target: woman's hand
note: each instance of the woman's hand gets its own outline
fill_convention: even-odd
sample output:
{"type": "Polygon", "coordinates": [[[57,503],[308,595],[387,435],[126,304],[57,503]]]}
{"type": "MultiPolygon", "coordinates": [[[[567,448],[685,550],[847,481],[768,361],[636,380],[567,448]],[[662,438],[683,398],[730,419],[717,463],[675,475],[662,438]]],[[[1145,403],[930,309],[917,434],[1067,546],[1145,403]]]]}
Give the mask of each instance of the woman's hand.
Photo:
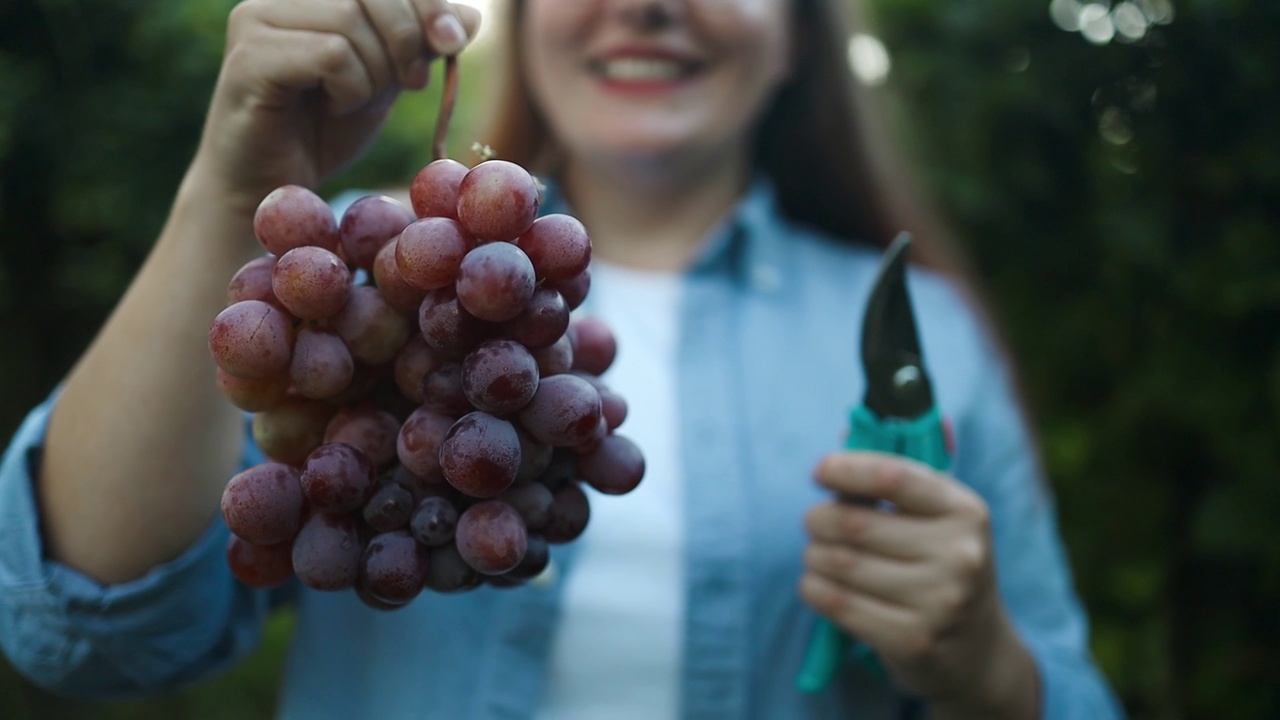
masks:
{"type": "Polygon", "coordinates": [[[805,519],[812,541],[805,550],[801,595],[810,605],[850,634],[876,650],[897,682],[910,691],[933,701],[934,711],[950,717],[1037,718],[1038,679],[1033,662],[1007,618],[997,591],[987,505],[973,490],[923,464],[883,453],[837,453],[824,459],[815,472],[818,482],[843,497],[865,499],[865,504],[837,500],[814,508],[805,519]],[[871,506],[882,499],[896,506],[896,511],[881,510],[871,506]]]}
{"type": "Polygon", "coordinates": [[[225,57],[194,166],[210,186],[228,194],[234,205],[252,210],[266,193],[289,182],[313,187],[356,158],[374,138],[401,90],[425,88],[430,75],[429,62],[438,56],[458,53],[474,35],[481,19],[475,9],[439,0],[246,0],[234,8],[229,18],[225,57]]]}

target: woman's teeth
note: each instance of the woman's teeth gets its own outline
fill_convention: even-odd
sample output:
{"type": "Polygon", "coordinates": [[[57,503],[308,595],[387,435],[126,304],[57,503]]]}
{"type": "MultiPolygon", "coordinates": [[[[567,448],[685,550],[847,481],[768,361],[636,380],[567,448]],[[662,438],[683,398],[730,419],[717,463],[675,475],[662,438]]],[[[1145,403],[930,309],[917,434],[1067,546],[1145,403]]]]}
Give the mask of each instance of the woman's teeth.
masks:
{"type": "Polygon", "coordinates": [[[684,64],[670,60],[650,58],[620,58],[604,61],[601,65],[601,71],[605,79],[629,81],[658,81],[678,79],[686,73],[684,64]]]}

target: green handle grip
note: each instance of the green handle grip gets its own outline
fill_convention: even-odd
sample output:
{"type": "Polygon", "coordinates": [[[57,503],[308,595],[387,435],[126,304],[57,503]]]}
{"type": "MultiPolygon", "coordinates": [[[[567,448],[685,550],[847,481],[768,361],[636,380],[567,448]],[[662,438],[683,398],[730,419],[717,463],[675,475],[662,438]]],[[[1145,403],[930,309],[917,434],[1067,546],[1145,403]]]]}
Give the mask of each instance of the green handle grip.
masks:
{"type": "MultiPolygon", "coordinates": [[[[894,453],[921,461],[945,472],[951,466],[947,435],[939,413],[935,408],[918,418],[910,420],[884,420],[863,405],[852,410],[850,418],[850,432],[845,446],[846,450],[868,450],[894,453]]],[[[854,643],[828,619],[819,617],[815,626],[796,682],[799,689],[807,693],[820,692],[828,686],[852,647],[852,656],[879,678],[887,674],[873,650],[860,643],[854,643]]]]}

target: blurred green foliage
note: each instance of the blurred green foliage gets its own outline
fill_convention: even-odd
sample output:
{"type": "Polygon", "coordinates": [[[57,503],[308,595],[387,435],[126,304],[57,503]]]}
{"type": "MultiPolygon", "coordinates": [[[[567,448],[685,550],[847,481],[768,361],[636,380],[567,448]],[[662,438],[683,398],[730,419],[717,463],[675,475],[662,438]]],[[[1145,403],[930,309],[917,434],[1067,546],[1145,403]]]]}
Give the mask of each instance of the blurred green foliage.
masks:
{"type": "MultiPolygon", "coordinates": [[[[1094,623],[1094,651],[1135,719],[1280,717],[1280,425],[1280,101],[1274,80],[1280,4],[1240,0],[1182,0],[1171,23],[1157,26],[1140,41],[1096,45],[1051,23],[1046,0],[873,0],[879,34],[890,51],[897,126],[972,253],[1017,360],[1041,437],[1080,588],[1094,623]]],[[[7,436],[63,375],[94,334],[149,248],[193,150],[220,58],[229,0],[177,3],[88,0],[13,0],[0,6],[0,323],[7,351],[0,358],[0,435],[7,436]]],[[[0,665],[0,718],[269,718],[293,620],[276,617],[259,653],[229,674],[168,698],[98,705],[52,698],[0,665]]],[[[326,190],[403,184],[427,159],[438,84],[401,102],[369,156],[326,190]]],[[[463,71],[463,96],[454,122],[454,156],[466,153],[484,76],[483,54],[475,51],[463,71]]]]}

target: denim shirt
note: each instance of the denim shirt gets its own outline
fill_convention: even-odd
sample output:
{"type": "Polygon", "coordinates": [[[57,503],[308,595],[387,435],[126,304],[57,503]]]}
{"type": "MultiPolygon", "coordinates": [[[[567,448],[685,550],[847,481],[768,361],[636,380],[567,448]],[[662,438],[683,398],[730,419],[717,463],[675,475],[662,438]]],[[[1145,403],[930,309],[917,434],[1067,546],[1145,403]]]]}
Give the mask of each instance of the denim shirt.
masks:
{"type": "MultiPolygon", "coordinates": [[[[860,318],[880,252],[835,240],[784,219],[767,182],[759,182],[709,240],[683,278],[678,367],[686,590],[680,682],[684,720],[844,718],[874,720],[900,717],[905,698],[889,683],[848,662],[829,690],[810,696],[797,691],[794,681],[815,615],[799,598],[804,512],[829,498],[810,477],[818,458],[840,447],[848,411],[860,401],[865,384],[856,358],[860,318]]],[[[0,645],[20,672],[55,692],[84,697],[119,697],[166,690],[196,681],[239,660],[256,646],[266,615],[284,602],[297,606],[298,619],[279,710],[279,718],[484,719],[531,718],[542,693],[564,579],[574,569],[574,544],[552,548],[556,571],[523,588],[448,595],[426,592],[404,609],[389,613],[367,609],[350,591],[324,594],[294,585],[272,592],[250,590],[234,581],[224,563],[227,528],[218,518],[189,552],[134,581],[107,587],[44,557],[34,485],[54,394],[32,412],[13,438],[0,467],[0,645]]],[[[955,430],[954,474],[989,503],[1000,594],[1040,673],[1045,720],[1109,720],[1122,714],[1090,656],[1085,616],[1075,594],[1055,519],[1054,506],[1011,387],[1004,360],[962,298],[940,277],[914,270],[909,283],[939,406],[955,430]]],[[[244,465],[263,460],[247,435],[244,465]]]]}

